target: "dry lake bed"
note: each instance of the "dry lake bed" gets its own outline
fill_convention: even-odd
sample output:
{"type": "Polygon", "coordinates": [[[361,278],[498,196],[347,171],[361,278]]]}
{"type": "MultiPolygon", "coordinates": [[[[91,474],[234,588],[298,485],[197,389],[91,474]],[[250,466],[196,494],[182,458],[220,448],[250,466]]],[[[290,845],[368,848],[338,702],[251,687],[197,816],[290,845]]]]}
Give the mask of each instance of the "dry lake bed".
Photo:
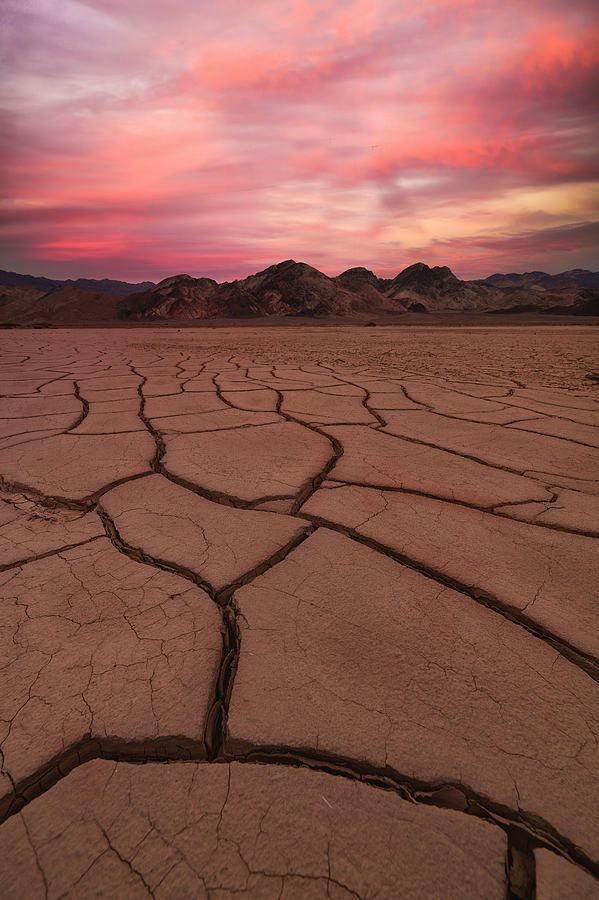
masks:
{"type": "Polygon", "coordinates": [[[596,898],[599,838],[597,734],[599,730],[599,357],[597,328],[553,326],[508,328],[286,327],[19,330],[0,333],[0,643],[0,746],[0,895],[4,898],[227,898],[237,894],[260,898],[596,898]]]}

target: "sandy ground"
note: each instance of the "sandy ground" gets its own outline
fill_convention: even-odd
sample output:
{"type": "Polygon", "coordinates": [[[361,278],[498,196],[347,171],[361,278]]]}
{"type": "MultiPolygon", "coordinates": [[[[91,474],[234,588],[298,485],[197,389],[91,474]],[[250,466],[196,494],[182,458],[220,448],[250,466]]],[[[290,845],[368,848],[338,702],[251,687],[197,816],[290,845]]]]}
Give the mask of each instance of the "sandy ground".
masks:
{"type": "Polygon", "coordinates": [[[599,815],[597,804],[599,509],[599,363],[594,327],[553,327],[383,328],[347,327],[23,330],[0,333],[0,645],[0,813],[0,892],[3,897],[249,897],[597,898],[599,815]]]}
{"type": "Polygon", "coordinates": [[[66,345],[76,348],[116,347],[126,354],[128,349],[181,352],[185,355],[227,356],[237,354],[267,364],[299,364],[324,362],[330,365],[367,365],[460,379],[466,373],[512,379],[514,383],[579,391],[597,391],[597,382],[587,377],[594,374],[599,378],[599,328],[594,325],[571,324],[563,327],[552,320],[550,324],[523,325],[521,316],[516,325],[502,325],[493,317],[492,326],[470,325],[450,328],[441,316],[438,324],[427,326],[369,326],[321,324],[314,320],[304,327],[295,320],[279,326],[267,320],[260,325],[178,327],[156,328],[147,325],[141,328],[22,330],[0,333],[0,347],[32,349],[66,345]]]}

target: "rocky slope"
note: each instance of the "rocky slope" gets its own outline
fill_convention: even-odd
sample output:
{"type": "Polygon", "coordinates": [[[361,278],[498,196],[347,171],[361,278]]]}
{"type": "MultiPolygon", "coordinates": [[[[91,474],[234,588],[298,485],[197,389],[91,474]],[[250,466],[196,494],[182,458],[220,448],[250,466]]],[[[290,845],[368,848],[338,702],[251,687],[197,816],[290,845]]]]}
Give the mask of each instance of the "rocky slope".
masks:
{"type": "Polygon", "coordinates": [[[117,317],[117,296],[100,292],[83,291],[70,284],[62,284],[43,294],[33,288],[10,286],[0,289],[0,323],[5,324],[13,323],[22,324],[69,324],[116,321],[117,317]]]}
{"type": "Polygon", "coordinates": [[[446,267],[429,267],[421,262],[409,267],[391,279],[378,278],[374,273],[363,267],[352,268],[332,279],[305,263],[287,260],[241,280],[220,285],[210,279],[194,279],[186,274],[167,279],[149,291],[133,295],[120,304],[120,318],[191,318],[261,316],[360,316],[398,314],[410,311],[423,312],[442,309],[471,310],[502,307],[512,303],[500,289],[482,283],[461,281],[446,267]]]}
{"type": "Polygon", "coordinates": [[[194,278],[188,275],[177,275],[165,279],[155,286],[145,291],[133,293],[119,304],[119,318],[125,319],[154,318],[177,318],[186,319],[211,317],[218,314],[215,300],[218,283],[208,278],[194,278]]]}
{"type": "Polygon", "coordinates": [[[491,307],[500,307],[504,305],[504,295],[494,287],[458,279],[448,266],[430,267],[422,263],[417,263],[401,271],[389,284],[386,291],[387,296],[410,304],[419,303],[429,310],[474,310],[491,307]]]}
{"type": "Polygon", "coordinates": [[[120,319],[155,318],[179,318],[184,319],[217,317],[302,316],[344,316],[395,313],[404,310],[375,289],[368,297],[347,287],[338,279],[330,278],[307,264],[287,260],[241,280],[221,284],[206,278],[195,279],[186,274],[163,280],[152,290],[130,296],[120,304],[120,319]]]}
{"type": "Polygon", "coordinates": [[[595,314],[586,310],[596,309],[599,292],[599,273],[583,269],[575,269],[555,275],[539,271],[520,273],[495,274],[477,284],[500,290],[506,299],[506,312],[540,312],[583,315],[595,314]]]}
{"type": "Polygon", "coordinates": [[[363,267],[351,268],[335,279],[346,287],[370,299],[380,294],[398,303],[398,310],[419,311],[459,310],[505,312],[548,312],[556,308],[584,310],[593,308],[593,297],[599,289],[599,273],[578,269],[555,275],[540,272],[496,274],[481,280],[466,281],[458,279],[447,265],[430,267],[423,263],[416,263],[403,270],[392,279],[378,278],[373,272],[363,267]]]}
{"type": "Polygon", "coordinates": [[[599,291],[585,291],[570,305],[559,305],[546,309],[547,314],[560,315],[599,316],[599,291]]]}
{"type": "Polygon", "coordinates": [[[430,267],[423,263],[416,263],[403,270],[393,278],[387,279],[379,278],[371,271],[362,267],[352,268],[339,275],[336,280],[348,288],[359,293],[366,298],[381,295],[394,302],[396,312],[409,311],[422,312],[442,309],[471,310],[504,305],[504,293],[493,287],[481,283],[462,281],[456,277],[448,267],[430,267]]]}
{"type": "Polygon", "coordinates": [[[0,311],[4,308],[14,306],[17,310],[20,304],[25,304],[30,301],[35,301],[42,297],[46,292],[32,285],[22,284],[24,285],[0,285],[0,311]]]}

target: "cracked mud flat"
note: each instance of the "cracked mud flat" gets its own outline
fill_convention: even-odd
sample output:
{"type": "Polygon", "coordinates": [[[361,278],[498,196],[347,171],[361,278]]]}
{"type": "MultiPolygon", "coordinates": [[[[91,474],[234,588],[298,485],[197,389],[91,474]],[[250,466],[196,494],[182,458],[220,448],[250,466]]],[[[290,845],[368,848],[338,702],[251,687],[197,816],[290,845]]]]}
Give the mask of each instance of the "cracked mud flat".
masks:
{"type": "Polygon", "coordinates": [[[599,391],[588,375],[599,368],[592,327],[512,329],[280,328],[21,331],[0,337],[0,752],[0,896],[5,897],[229,897],[598,898],[599,847],[598,781],[599,391]]]}

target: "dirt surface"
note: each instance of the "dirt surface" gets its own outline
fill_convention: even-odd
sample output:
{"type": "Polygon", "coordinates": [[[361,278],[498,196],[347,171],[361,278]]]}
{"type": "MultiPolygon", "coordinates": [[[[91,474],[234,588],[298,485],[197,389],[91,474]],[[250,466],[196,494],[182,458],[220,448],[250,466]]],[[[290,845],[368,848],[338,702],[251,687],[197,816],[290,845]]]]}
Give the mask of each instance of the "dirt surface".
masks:
{"type": "Polygon", "coordinates": [[[0,880],[2,897],[274,897],[596,898],[599,860],[598,769],[599,403],[597,333],[592,327],[382,328],[283,328],[23,330],[0,334],[0,658],[0,815],[0,880]]]}

